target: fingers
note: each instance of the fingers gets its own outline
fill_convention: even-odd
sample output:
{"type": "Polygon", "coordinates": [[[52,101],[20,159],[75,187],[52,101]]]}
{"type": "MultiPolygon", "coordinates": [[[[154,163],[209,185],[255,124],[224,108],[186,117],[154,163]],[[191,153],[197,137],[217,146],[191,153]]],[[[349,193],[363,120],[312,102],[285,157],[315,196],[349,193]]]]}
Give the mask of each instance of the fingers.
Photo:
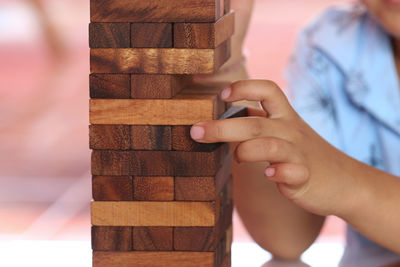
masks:
{"type": "Polygon", "coordinates": [[[191,129],[191,137],[196,141],[204,143],[227,142],[242,142],[250,139],[269,136],[282,137],[285,130],[283,123],[279,121],[270,120],[264,117],[243,117],[241,118],[235,118],[222,120],[218,120],[196,123],[191,129]]]}
{"type": "Polygon", "coordinates": [[[270,118],[275,118],[283,116],[293,111],[286,97],[280,88],[276,84],[271,81],[263,80],[246,80],[244,81],[239,81],[234,83],[229,87],[225,89],[221,92],[221,97],[224,101],[231,102],[243,100],[256,101],[260,101],[263,108],[266,112],[270,118]]]}
{"type": "Polygon", "coordinates": [[[282,183],[294,186],[301,185],[307,182],[309,177],[309,171],[304,165],[295,163],[281,163],[279,164],[274,164],[269,166],[264,172],[267,177],[271,180],[278,183],[282,183]]]}
{"type": "Polygon", "coordinates": [[[290,142],[286,141],[282,139],[271,137],[262,138],[252,139],[248,141],[240,143],[237,147],[235,151],[235,159],[239,162],[271,162],[272,164],[279,163],[300,163],[302,159],[301,155],[290,142]]]}

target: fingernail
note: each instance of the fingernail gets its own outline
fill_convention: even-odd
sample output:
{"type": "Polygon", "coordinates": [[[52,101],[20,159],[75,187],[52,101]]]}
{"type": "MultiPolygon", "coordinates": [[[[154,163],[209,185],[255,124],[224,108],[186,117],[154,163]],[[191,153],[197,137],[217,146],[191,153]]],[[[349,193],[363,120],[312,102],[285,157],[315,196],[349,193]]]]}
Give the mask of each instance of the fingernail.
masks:
{"type": "Polygon", "coordinates": [[[190,131],[191,137],[196,140],[199,140],[204,138],[204,134],[205,132],[204,127],[197,126],[193,126],[190,131]]]}
{"type": "Polygon", "coordinates": [[[267,177],[271,177],[275,175],[275,169],[273,168],[268,168],[265,170],[265,174],[267,177]]]}
{"type": "Polygon", "coordinates": [[[226,88],[222,91],[220,95],[222,100],[224,100],[228,98],[231,94],[231,89],[232,88],[228,87],[226,88]]]}

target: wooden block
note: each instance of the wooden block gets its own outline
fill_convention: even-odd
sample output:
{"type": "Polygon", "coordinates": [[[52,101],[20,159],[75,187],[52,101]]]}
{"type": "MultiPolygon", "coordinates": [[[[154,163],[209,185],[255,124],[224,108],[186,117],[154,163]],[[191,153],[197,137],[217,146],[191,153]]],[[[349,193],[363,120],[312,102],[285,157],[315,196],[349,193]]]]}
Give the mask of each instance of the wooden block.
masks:
{"type": "Polygon", "coordinates": [[[175,199],[185,201],[206,201],[216,199],[215,177],[175,177],[175,199]]]}
{"type": "Polygon", "coordinates": [[[131,77],[131,97],[137,99],[165,99],[172,98],[178,93],[187,85],[190,83],[191,77],[187,75],[160,75],[132,74],[131,77]]]}
{"type": "Polygon", "coordinates": [[[173,227],[133,227],[133,250],[140,251],[173,251],[173,227]]]}
{"type": "Polygon", "coordinates": [[[90,74],[90,98],[104,98],[125,99],[130,98],[131,93],[130,76],[126,74],[90,74]]]}
{"type": "Polygon", "coordinates": [[[129,48],[131,43],[130,34],[130,23],[89,23],[89,44],[90,48],[129,48]]]}
{"type": "Polygon", "coordinates": [[[133,200],[133,188],[132,177],[128,176],[93,176],[92,183],[92,189],[93,199],[96,201],[128,201],[133,200]]]}
{"type": "Polygon", "coordinates": [[[174,177],[134,177],[134,200],[143,201],[170,201],[174,200],[174,177]]]}
{"type": "Polygon", "coordinates": [[[139,125],[131,126],[131,130],[132,144],[131,148],[135,150],[172,150],[171,137],[171,126],[155,126],[139,125]]]}
{"type": "Polygon", "coordinates": [[[214,49],[198,49],[152,48],[95,48],[90,50],[90,65],[91,73],[120,73],[143,74],[211,74],[216,72],[230,57],[230,42],[226,41],[214,49]]]}
{"type": "Polygon", "coordinates": [[[172,48],[173,43],[172,24],[170,23],[131,23],[131,43],[133,48],[172,48]]]}
{"type": "Polygon", "coordinates": [[[219,194],[223,191],[228,180],[231,176],[231,157],[227,156],[222,166],[214,177],[175,177],[175,200],[184,201],[211,201],[216,199],[219,194]]]}
{"type": "Polygon", "coordinates": [[[211,152],[195,152],[173,151],[117,151],[95,150],[92,153],[92,175],[107,175],[120,176],[124,175],[143,176],[214,176],[219,169],[223,160],[222,157],[226,151],[226,147],[222,146],[211,152]]]}
{"type": "Polygon", "coordinates": [[[95,251],[128,251],[132,250],[132,227],[118,227],[96,226],[92,226],[92,249],[95,251]]]}
{"type": "Polygon", "coordinates": [[[219,147],[222,143],[213,143],[207,144],[203,143],[199,143],[193,140],[190,136],[190,132],[191,126],[186,126],[181,125],[177,126],[172,126],[172,150],[181,151],[201,151],[205,152],[214,150],[219,147]]]}
{"type": "Polygon", "coordinates": [[[175,267],[215,267],[215,253],[211,252],[174,252],[176,251],[168,252],[148,252],[150,251],[142,252],[137,251],[131,252],[107,252],[93,251],[93,267],[129,267],[133,266],[138,267],[158,267],[162,266],[175,267]]]}
{"type": "Polygon", "coordinates": [[[178,23],[174,24],[174,48],[213,48],[217,47],[227,40],[233,35],[234,31],[234,12],[230,12],[214,23],[178,23]]]}
{"type": "Polygon", "coordinates": [[[130,126],[126,125],[89,125],[89,143],[91,149],[103,149],[122,150],[126,150],[131,149],[131,139],[130,126]]]}
{"type": "MultiPolygon", "coordinates": [[[[174,250],[179,251],[215,251],[218,245],[222,239],[226,234],[232,224],[232,217],[233,205],[225,207],[224,216],[220,217],[220,218],[214,227],[174,227],[174,250]]],[[[224,250],[227,249],[225,245],[224,250]]]]}
{"type": "Polygon", "coordinates": [[[232,224],[226,231],[226,246],[225,251],[227,254],[231,251],[231,247],[233,239],[233,231],[232,224]]]}
{"type": "Polygon", "coordinates": [[[220,0],[187,0],[183,1],[179,0],[162,0],[154,1],[132,0],[115,0],[111,1],[97,0],[90,0],[90,13],[92,22],[209,22],[216,21],[220,15],[220,0]]]}
{"type": "MultiPolygon", "coordinates": [[[[193,140],[190,136],[190,132],[191,126],[172,126],[172,149],[179,151],[211,151],[217,148],[220,144],[216,143],[210,144],[205,144],[199,143],[193,140]]],[[[243,117],[247,116],[247,108],[239,106],[232,106],[218,119],[226,119],[239,117],[243,117]]]]}
{"type": "Polygon", "coordinates": [[[225,111],[225,103],[221,100],[217,92],[209,93],[198,91],[196,95],[190,91],[185,90],[171,99],[156,99],[152,100],[136,99],[122,99],[118,100],[110,99],[94,99],[90,100],[90,124],[113,124],[136,125],[191,125],[200,121],[211,120],[215,119],[225,111]]]}
{"type": "Polygon", "coordinates": [[[150,202],[140,201],[122,202],[124,201],[116,202],[96,201],[91,203],[91,213],[92,225],[99,226],[211,226],[215,225],[216,211],[215,203],[211,202],[150,202]]]}
{"type": "Polygon", "coordinates": [[[221,267],[231,267],[231,252],[230,252],[227,254],[226,255],[223,261],[220,266],[221,267]]]}

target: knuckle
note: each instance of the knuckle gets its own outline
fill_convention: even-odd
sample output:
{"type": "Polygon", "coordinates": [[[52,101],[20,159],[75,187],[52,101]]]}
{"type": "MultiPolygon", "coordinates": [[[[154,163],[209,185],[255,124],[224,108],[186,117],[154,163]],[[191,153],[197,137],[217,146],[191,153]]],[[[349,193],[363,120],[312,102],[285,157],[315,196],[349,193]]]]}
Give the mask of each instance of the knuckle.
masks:
{"type": "Polygon", "coordinates": [[[269,141],[265,143],[264,149],[265,153],[274,155],[278,153],[280,146],[279,142],[278,141],[274,139],[267,140],[269,141]]]}
{"type": "Polygon", "coordinates": [[[263,120],[258,118],[254,118],[256,119],[251,120],[251,122],[249,126],[250,133],[252,137],[258,137],[262,135],[263,129],[263,120]]]}

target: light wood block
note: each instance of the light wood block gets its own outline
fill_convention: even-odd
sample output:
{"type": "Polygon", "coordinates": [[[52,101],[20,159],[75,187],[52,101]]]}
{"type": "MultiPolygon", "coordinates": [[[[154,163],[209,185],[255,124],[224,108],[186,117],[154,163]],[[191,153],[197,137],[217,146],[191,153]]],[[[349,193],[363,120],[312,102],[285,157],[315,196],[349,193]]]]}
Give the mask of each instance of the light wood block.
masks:
{"type": "Polygon", "coordinates": [[[115,267],[158,267],[162,266],[175,267],[217,267],[214,265],[215,257],[215,252],[148,252],[150,251],[142,252],[137,251],[133,252],[99,252],[95,251],[93,254],[93,267],[108,267],[112,266],[115,267]]]}
{"type": "Polygon", "coordinates": [[[214,49],[187,49],[165,48],[95,48],[90,50],[90,65],[91,73],[116,73],[147,74],[210,74],[214,73],[227,61],[230,56],[230,42],[226,41],[214,49]]]}
{"type": "Polygon", "coordinates": [[[217,47],[227,40],[233,35],[234,31],[234,12],[230,12],[214,23],[174,23],[174,48],[213,48],[217,47]]]}
{"type": "Polygon", "coordinates": [[[152,100],[144,99],[90,99],[90,124],[111,124],[134,125],[191,125],[197,122],[216,119],[224,112],[226,107],[225,103],[221,101],[218,94],[219,88],[203,92],[199,90],[196,94],[191,90],[185,90],[171,99],[156,99],[152,100]]]}
{"type": "Polygon", "coordinates": [[[211,226],[215,225],[217,216],[216,211],[216,204],[212,202],[157,202],[135,201],[127,202],[123,201],[117,202],[96,201],[91,203],[91,215],[92,225],[97,226],[211,226]]]}
{"type": "Polygon", "coordinates": [[[91,21],[94,22],[212,22],[217,20],[221,15],[221,0],[187,0],[183,1],[179,0],[160,0],[154,1],[132,0],[115,0],[111,1],[97,0],[90,0],[90,7],[91,21]]]}

